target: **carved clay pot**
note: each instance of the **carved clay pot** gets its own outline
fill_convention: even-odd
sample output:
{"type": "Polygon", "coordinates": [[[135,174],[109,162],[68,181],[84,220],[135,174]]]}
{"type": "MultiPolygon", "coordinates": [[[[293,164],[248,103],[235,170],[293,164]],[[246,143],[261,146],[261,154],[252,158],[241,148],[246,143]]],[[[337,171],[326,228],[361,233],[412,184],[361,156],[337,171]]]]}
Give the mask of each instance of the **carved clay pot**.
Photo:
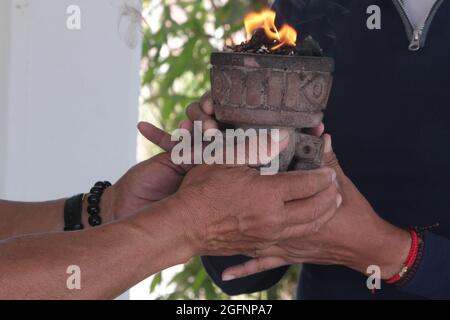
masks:
{"type": "Polygon", "coordinates": [[[221,52],[212,54],[212,92],[217,118],[221,122],[231,124],[238,128],[287,128],[290,132],[290,145],[280,156],[280,170],[284,171],[290,168],[301,170],[310,170],[320,167],[323,150],[323,146],[320,139],[303,133],[305,128],[311,128],[319,126],[323,119],[323,113],[328,101],[333,82],[334,60],[330,58],[289,56],[221,52]]]}

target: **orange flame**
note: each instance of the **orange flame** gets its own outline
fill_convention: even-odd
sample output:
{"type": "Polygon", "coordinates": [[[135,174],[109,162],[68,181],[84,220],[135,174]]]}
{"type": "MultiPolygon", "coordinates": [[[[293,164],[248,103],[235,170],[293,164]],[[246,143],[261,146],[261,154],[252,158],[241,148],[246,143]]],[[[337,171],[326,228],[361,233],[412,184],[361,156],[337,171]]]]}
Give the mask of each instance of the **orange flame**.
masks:
{"type": "Polygon", "coordinates": [[[250,13],[245,16],[244,21],[246,32],[248,37],[251,37],[257,29],[264,29],[267,36],[270,40],[275,40],[278,42],[274,47],[270,48],[273,51],[277,50],[281,48],[286,45],[295,46],[297,38],[297,34],[296,30],[287,24],[284,24],[280,30],[278,30],[275,24],[276,13],[271,10],[267,9],[260,12],[254,12],[250,13]]]}

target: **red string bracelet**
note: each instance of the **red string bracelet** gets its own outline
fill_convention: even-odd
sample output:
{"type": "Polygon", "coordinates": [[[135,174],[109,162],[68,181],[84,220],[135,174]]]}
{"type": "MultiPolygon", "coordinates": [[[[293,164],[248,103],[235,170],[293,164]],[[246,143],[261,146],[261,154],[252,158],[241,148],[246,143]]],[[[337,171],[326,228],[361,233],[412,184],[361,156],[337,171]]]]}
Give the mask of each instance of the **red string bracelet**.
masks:
{"type": "Polygon", "coordinates": [[[401,280],[415,264],[418,255],[419,243],[419,238],[418,233],[414,230],[410,230],[411,239],[412,241],[411,246],[408,257],[406,261],[403,266],[402,270],[397,274],[393,277],[387,280],[386,279],[386,283],[391,284],[395,284],[401,280]]]}

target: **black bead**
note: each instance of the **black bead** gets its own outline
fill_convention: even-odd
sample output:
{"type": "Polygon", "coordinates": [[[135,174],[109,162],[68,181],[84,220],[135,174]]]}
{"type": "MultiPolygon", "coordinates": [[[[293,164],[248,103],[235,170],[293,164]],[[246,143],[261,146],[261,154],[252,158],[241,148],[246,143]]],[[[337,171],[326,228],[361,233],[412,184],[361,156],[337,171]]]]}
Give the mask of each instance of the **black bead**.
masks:
{"type": "Polygon", "coordinates": [[[99,215],[101,211],[101,209],[97,206],[88,206],[87,210],[90,216],[91,215],[99,215]]]}
{"type": "Polygon", "coordinates": [[[108,181],[104,181],[105,188],[111,187],[113,185],[108,181]]]}
{"type": "Polygon", "coordinates": [[[101,217],[97,215],[94,215],[90,216],[88,220],[90,225],[91,226],[93,227],[101,225],[102,221],[101,217]]]}
{"type": "Polygon", "coordinates": [[[93,187],[90,191],[91,194],[98,195],[102,195],[104,190],[102,188],[98,187],[93,187]]]}
{"type": "Polygon", "coordinates": [[[98,195],[90,195],[88,198],[88,203],[91,205],[98,205],[100,202],[100,196],[98,195]]]}
{"type": "Polygon", "coordinates": [[[104,189],[105,189],[105,185],[104,182],[98,181],[100,182],[95,183],[95,185],[93,186],[98,187],[104,189]]]}

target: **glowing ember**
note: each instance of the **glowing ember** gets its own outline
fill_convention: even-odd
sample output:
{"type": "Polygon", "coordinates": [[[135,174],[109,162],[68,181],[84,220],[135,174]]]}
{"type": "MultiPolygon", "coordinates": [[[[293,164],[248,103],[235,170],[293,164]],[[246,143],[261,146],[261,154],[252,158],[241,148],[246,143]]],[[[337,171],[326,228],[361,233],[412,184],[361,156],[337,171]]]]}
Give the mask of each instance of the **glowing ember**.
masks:
{"type": "Polygon", "coordinates": [[[284,24],[280,30],[278,30],[275,24],[276,13],[271,10],[264,10],[260,12],[253,12],[246,15],[244,19],[245,28],[248,36],[250,39],[253,35],[258,29],[263,29],[266,35],[269,39],[274,41],[274,46],[271,47],[270,50],[275,51],[285,46],[296,46],[297,36],[296,30],[287,24],[284,24]]]}

